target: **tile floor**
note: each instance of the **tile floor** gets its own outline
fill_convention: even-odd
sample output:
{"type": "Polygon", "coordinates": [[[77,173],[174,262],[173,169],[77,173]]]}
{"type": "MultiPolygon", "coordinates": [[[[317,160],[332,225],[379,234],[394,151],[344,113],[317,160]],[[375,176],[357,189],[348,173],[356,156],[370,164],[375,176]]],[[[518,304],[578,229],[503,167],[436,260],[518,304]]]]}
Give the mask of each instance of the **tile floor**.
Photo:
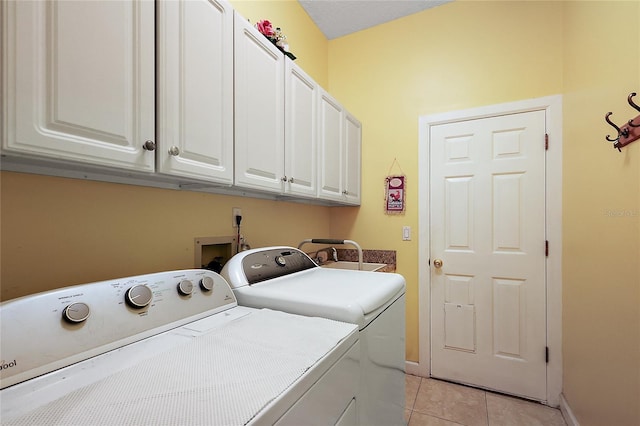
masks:
{"type": "Polygon", "coordinates": [[[410,375],[406,375],[406,400],[405,419],[410,426],[567,426],[560,411],[541,404],[482,390],[438,380],[410,375]]]}

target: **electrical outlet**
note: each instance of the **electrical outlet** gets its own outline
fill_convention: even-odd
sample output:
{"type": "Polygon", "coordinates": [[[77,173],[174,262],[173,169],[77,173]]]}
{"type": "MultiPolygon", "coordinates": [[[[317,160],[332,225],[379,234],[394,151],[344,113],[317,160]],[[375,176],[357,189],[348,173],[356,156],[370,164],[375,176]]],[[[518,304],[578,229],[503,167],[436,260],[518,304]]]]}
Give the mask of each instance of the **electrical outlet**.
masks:
{"type": "Polygon", "coordinates": [[[242,218],[242,213],[241,208],[233,207],[232,210],[232,225],[235,229],[237,227],[236,216],[241,216],[242,218]]]}

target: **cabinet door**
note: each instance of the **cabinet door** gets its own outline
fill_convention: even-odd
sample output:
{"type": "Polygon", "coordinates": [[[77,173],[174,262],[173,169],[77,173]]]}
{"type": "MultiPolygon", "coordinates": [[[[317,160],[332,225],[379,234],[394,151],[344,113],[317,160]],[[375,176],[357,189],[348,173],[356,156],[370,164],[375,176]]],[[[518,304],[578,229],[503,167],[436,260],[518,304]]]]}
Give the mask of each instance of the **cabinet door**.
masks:
{"type": "Polygon", "coordinates": [[[344,135],[343,128],[343,107],[324,90],[320,89],[319,97],[318,126],[318,139],[319,183],[318,194],[320,198],[340,201],[344,201],[343,188],[343,139],[344,135]]]}
{"type": "Polygon", "coordinates": [[[284,55],[239,14],[235,13],[234,25],[235,101],[235,184],[240,187],[245,187],[276,192],[282,192],[284,173],[284,55]]]}
{"type": "Polygon", "coordinates": [[[285,193],[313,197],[317,196],[317,169],[316,140],[317,100],[318,84],[290,60],[286,58],[285,69],[285,174],[287,178],[285,185],[285,193]]]}
{"type": "Polygon", "coordinates": [[[164,173],[229,184],[233,183],[233,9],[225,0],[181,0],[158,2],[158,27],[157,31],[158,55],[158,154],[158,170],[164,173]]]}
{"type": "Polygon", "coordinates": [[[154,2],[132,0],[112,1],[52,1],[20,1],[2,2],[3,30],[4,114],[2,146],[4,152],[69,160],[112,167],[149,171],[154,171],[155,155],[142,149],[146,141],[155,139],[154,2]]]}
{"type": "Polygon", "coordinates": [[[347,203],[352,204],[359,205],[361,198],[361,123],[352,115],[348,112],[345,112],[345,149],[344,154],[345,158],[344,165],[344,193],[347,203]]]}

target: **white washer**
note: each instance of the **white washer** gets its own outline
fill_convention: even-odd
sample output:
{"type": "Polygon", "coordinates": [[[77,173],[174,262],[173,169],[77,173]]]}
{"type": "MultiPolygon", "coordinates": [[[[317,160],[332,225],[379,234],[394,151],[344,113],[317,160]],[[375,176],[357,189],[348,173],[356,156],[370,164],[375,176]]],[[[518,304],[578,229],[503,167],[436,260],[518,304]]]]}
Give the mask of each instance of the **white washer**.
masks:
{"type": "Polygon", "coordinates": [[[1,339],[0,400],[2,425],[145,425],[245,425],[355,424],[359,353],[358,331],[355,325],[318,318],[308,318],[277,311],[239,307],[227,282],[215,272],[186,269],[69,287],[0,303],[1,339]]]}
{"type": "Polygon", "coordinates": [[[404,368],[405,364],[405,280],[400,274],[330,269],[318,267],[304,252],[291,247],[279,246],[245,251],[234,256],[224,267],[221,273],[231,285],[240,305],[261,308],[269,308],[296,314],[326,318],[357,324],[359,328],[361,357],[361,384],[358,399],[358,424],[369,426],[376,425],[387,426],[404,424],[405,392],[404,368]]]}

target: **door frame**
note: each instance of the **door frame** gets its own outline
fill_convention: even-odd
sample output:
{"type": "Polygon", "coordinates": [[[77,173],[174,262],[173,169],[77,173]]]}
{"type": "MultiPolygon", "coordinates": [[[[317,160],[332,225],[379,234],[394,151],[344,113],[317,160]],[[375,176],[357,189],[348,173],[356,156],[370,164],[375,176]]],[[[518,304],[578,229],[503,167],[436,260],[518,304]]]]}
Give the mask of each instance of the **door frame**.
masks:
{"type": "Polygon", "coordinates": [[[430,322],[431,313],[430,308],[430,270],[428,262],[430,255],[430,236],[429,232],[430,214],[430,163],[429,152],[431,127],[437,125],[523,112],[545,110],[546,131],[549,137],[549,144],[545,161],[545,189],[546,215],[545,230],[549,247],[549,255],[546,259],[546,275],[547,289],[546,294],[547,344],[549,352],[549,361],[547,365],[547,404],[555,407],[559,405],[562,388],[562,95],[544,97],[418,117],[419,119],[419,234],[418,238],[419,254],[418,264],[419,270],[419,301],[419,363],[407,363],[407,373],[426,377],[430,376],[431,343],[430,322]]]}

